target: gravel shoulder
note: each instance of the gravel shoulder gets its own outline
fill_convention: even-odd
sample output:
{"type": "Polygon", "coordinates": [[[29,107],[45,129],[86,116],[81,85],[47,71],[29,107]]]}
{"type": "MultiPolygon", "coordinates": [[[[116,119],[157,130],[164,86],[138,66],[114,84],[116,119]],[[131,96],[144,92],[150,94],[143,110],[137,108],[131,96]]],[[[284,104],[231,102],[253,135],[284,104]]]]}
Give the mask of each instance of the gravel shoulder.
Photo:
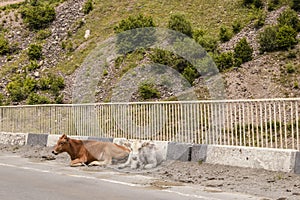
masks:
{"type": "MultiPolygon", "coordinates": [[[[211,191],[216,192],[224,191],[229,192],[236,192],[254,195],[255,196],[264,196],[263,200],[271,199],[282,200],[286,199],[291,200],[300,199],[300,175],[289,173],[268,171],[266,170],[235,167],[220,165],[215,165],[204,163],[172,161],[165,161],[162,165],[152,170],[133,170],[127,169],[121,170],[126,173],[139,174],[155,177],[163,183],[166,182],[176,184],[196,184],[207,188],[211,191]]],[[[55,156],[51,154],[52,149],[51,147],[29,146],[13,146],[0,144],[0,152],[10,152],[33,160],[37,162],[46,162],[44,161],[65,163],[66,167],[70,161],[69,156],[65,153],[55,156]]],[[[88,170],[95,171],[104,169],[100,167],[89,167],[88,170]]],[[[109,167],[112,170],[117,170],[116,165],[109,167]]],[[[158,181],[156,186],[159,187],[159,181],[158,181]]]]}

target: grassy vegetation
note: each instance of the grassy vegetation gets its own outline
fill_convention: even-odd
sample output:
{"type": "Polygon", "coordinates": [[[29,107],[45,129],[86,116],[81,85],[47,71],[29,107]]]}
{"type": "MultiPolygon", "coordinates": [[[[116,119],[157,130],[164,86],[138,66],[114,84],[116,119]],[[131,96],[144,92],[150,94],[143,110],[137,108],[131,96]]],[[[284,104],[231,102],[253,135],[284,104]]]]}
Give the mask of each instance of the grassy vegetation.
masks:
{"type": "Polygon", "coordinates": [[[119,1],[114,0],[110,1],[106,1],[94,0],[93,10],[86,16],[86,23],[78,30],[77,34],[72,36],[72,39],[75,49],[80,46],[84,45],[86,48],[74,52],[72,59],[63,62],[57,66],[59,70],[67,74],[71,74],[83,61],[90,51],[95,47],[95,43],[103,41],[114,35],[114,27],[122,20],[132,15],[137,15],[141,13],[146,16],[152,16],[155,26],[166,28],[168,27],[168,22],[172,14],[183,14],[191,23],[193,30],[199,29],[204,30],[210,37],[217,38],[221,26],[226,26],[230,27],[238,21],[241,27],[245,26],[250,22],[257,11],[243,6],[243,0],[207,0],[188,0],[183,2],[177,1],[160,1],[156,0],[152,1],[142,0],[137,2],[119,1]],[[84,40],[83,36],[86,29],[90,29],[92,34],[88,41],[84,40]]]}
{"type": "MultiPolygon", "coordinates": [[[[69,31],[67,37],[61,44],[67,55],[66,60],[62,60],[58,65],[46,70],[48,70],[54,74],[58,72],[68,75],[72,74],[81,64],[90,52],[100,43],[117,34],[116,29],[122,20],[126,20],[131,16],[138,16],[141,14],[147,19],[151,19],[151,24],[155,24],[156,27],[171,28],[170,21],[173,17],[176,23],[185,21],[184,25],[188,24],[191,27],[184,27],[189,30],[187,34],[193,38],[208,51],[213,52],[216,63],[221,66],[220,71],[230,68],[237,63],[236,53],[233,55],[229,53],[219,54],[217,48],[217,43],[222,42],[220,36],[221,30],[227,30],[222,35],[230,38],[232,35],[237,33],[245,26],[252,22],[256,28],[263,26],[266,15],[266,9],[261,9],[261,2],[267,3],[274,8],[267,8],[270,10],[279,8],[278,3],[274,0],[251,1],[245,4],[245,0],[191,0],[183,1],[171,0],[173,1],[144,0],[132,2],[133,1],[99,0],[88,0],[84,6],[84,21],[81,17],[72,27],[78,27],[76,33],[69,31]],[[84,34],[87,29],[92,33],[88,39],[84,38],[84,34]],[[173,16],[177,16],[176,20],[173,16]]],[[[29,62],[28,57],[34,56],[30,60],[36,60],[43,59],[39,46],[32,46],[34,43],[43,45],[43,40],[51,35],[51,30],[39,25],[45,23],[38,23],[37,29],[34,33],[35,39],[30,45],[29,52],[23,51],[18,55],[18,60],[14,60],[6,65],[1,67],[0,72],[3,76],[17,71],[23,63],[29,62]]],[[[122,66],[116,75],[120,77],[128,70],[135,67],[142,62],[146,62],[150,59],[145,59],[145,54],[152,56],[154,51],[150,51],[147,49],[142,52],[135,52],[130,55],[125,55],[115,61],[117,63],[116,68],[122,66]]],[[[24,14],[24,8],[33,7],[40,5],[50,5],[46,8],[55,7],[66,0],[41,0],[39,1],[27,1],[28,5],[22,4],[18,4],[18,6],[9,6],[1,10],[8,10],[13,9],[24,14]]],[[[191,84],[198,76],[193,68],[187,67],[180,71],[188,80],[191,84]]],[[[279,37],[282,48],[287,49],[297,43],[284,40],[287,37],[279,37]]],[[[35,62],[22,66],[29,71],[34,71],[40,67],[35,62]]],[[[290,29],[286,28],[281,31],[285,35],[290,35],[290,29]]],[[[293,0],[281,0],[279,4],[289,4],[293,0]]],[[[299,88],[299,83],[295,79],[294,83],[294,88],[299,88]]],[[[294,29],[298,29],[298,22],[291,24],[294,29]]],[[[27,15],[32,14],[30,9],[25,10],[27,15]]],[[[54,19],[50,16],[51,20],[46,19],[46,24],[51,22],[54,19]]],[[[242,63],[249,60],[240,58],[242,63]]],[[[3,38],[4,44],[4,50],[7,44],[3,38]]],[[[283,20],[283,24],[288,23],[283,20]]],[[[108,76],[108,71],[104,74],[108,76]]],[[[38,99],[33,96],[33,99],[38,99]]]]}

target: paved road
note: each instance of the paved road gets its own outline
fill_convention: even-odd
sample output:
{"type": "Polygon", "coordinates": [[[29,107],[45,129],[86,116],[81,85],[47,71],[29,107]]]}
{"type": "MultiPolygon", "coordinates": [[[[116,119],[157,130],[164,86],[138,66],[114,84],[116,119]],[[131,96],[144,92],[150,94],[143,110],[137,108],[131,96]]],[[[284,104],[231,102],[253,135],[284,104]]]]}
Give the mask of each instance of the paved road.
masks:
{"type": "Polygon", "coordinates": [[[139,199],[148,200],[165,200],[169,199],[176,200],[188,200],[201,199],[205,200],[248,199],[261,199],[246,195],[240,194],[226,193],[219,191],[208,191],[198,186],[193,187],[182,185],[163,186],[159,188],[154,186],[158,180],[137,174],[127,174],[105,169],[102,171],[92,171],[91,168],[72,168],[52,161],[42,162],[37,162],[11,154],[0,154],[0,200],[38,200],[42,199],[47,200],[87,200],[100,199],[117,200],[130,199],[134,200],[139,199]]]}

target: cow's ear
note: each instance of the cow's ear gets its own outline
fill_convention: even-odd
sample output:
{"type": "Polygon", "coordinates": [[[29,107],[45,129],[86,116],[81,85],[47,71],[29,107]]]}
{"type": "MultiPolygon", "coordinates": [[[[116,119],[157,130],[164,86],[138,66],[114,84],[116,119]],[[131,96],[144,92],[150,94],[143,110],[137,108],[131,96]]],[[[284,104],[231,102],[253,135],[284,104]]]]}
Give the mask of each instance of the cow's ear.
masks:
{"type": "Polygon", "coordinates": [[[68,142],[69,138],[65,133],[64,136],[64,140],[65,138],[68,142]]]}
{"type": "Polygon", "coordinates": [[[144,147],[150,145],[150,143],[148,142],[144,142],[142,145],[142,147],[144,147]]]}
{"type": "Polygon", "coordinates": [[[147,147],[151,149],[155,147],[155,144],[151,142],[148,142],[147,145],[147,147]]]}
{"type": "Polygon", "coordinates": [[[128,140],[128,142],[124,143],[125,146],[129,148],[131,148],[131,144],[128,140]]]}
{"type": "Polygon", "coordinates": [[[68,138],[66,134],[63,134],[61,138],[62,139],[66,139],[67,141],[68,138]]]}

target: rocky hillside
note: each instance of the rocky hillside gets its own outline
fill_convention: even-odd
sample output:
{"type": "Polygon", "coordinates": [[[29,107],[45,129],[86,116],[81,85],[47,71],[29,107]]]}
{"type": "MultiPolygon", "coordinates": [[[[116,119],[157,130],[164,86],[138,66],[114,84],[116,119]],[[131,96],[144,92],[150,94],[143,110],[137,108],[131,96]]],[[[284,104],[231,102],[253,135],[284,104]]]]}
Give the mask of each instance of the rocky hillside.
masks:
{"type": "MultiPolygon", "coordinates": [[[[114,35],[114,28],[122,19],[141,13],[147,16],[152,16],[156,26],[166,28],[171,15],[177,12],[183,14],[191,23],[194,30],[202,29],[217,41],[217,49],[219,53],[233,51],[235,46],[242,38],[246,38],[248,42],[253,49],[252,60],[244,63],[237,67],[228,68],[221,73],[225,86],[226,98],[231,99],[300,97],[300,82],[299,43],[294,48],[260,54],[258,39],[259,35],[267,26],[277,24],[277,20],[281,13],[285,11],[289,5],[285,3],[278,5],[268,11],[269,1],[265,1],[259,12],[256,8],[244,6],[242,0],[229,0],[225,2],[218,0],[203,1],[199,0],[190,0],[183,4],[175,2],[162,3],[158,1],[129,1],[52,0],[51,4],[55,9],[55,18],[48,26],[38,30],[32,30],[22,15],[22,10],[34,1],[5,1],[0,5],[2,9],[0,16],[2,39],[0,37],[0,46],[9,43],[9,50],[0,55],[1,76],[0,83],[1,100],[2,104],[72,103],[74,83],[81,85],[76,78],[86,57],[96,46],[114,35]],[[242,29],[226,42],[219,42],[218,33],[222,26],[232,27],[232,21],[240,20],[242,29]],[[28,54],[33,44],[41,47],[41,57],[32,60],[28,54]],[[256,14],[264,11],[263,25],[258,28],[255,24],[257,19],[256,14]],[[86,13],[86,7],[88,2],[92,2],[92,9],[86,13]]],[[[138,66],[144,63],[148,63],[150,52],[145,51],[142,58],[137,54],[133,54],[117,66],[116,60],[109,60],[106,64],[106,70],[102,72],[103,78],[98,84],[96,92],[96,101],[110,101],[114,90],[131,65],[138,66]]],[[[174,100],[175,89],[157,82],[156,89],[159,94],[151,100],[163,99],[174,100]]],[[[208,89],[201,77],[192,83],[192,89],[198,92],[198,99],[209,98],[208,89]]],[[[138,91],[133,91],[130,101],[143,101],[138,91]]]]}

